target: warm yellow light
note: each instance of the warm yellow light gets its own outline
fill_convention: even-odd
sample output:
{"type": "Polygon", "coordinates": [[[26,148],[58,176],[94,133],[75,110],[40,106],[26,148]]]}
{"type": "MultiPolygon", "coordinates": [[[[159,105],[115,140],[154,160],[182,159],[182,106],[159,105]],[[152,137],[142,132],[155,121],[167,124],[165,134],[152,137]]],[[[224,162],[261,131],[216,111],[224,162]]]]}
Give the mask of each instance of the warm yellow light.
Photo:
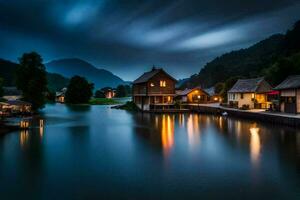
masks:
{"type": "Polygon", "coordinates": [[[217,101],[219,99],[216,97],[215,96],[214,101],[217,101]]]}
{"type": "Polygon", "coordinates": [[[155,86],[154,83],[150,83],[150,86],[153,87],[155,86]]]}
{"type": "Polygon", "coordinates": [[[253,99],[255,98],[255,94],[253,92],[251,95],[252,100],[253,99]]]}
{"type": "Polygon", "coordinates": [[[260,141],[259,130],[261,129],[254,127],[249,129],[251,134],[250,139],[250,147],[251,159],[254,164],[257,164],[259,161],[261,145],[260,141]]]}
{"type": "Polygon", "coordinates": [[[160,83],[160,87],[166,87],[166,81],[161,80],[160,83]]]}

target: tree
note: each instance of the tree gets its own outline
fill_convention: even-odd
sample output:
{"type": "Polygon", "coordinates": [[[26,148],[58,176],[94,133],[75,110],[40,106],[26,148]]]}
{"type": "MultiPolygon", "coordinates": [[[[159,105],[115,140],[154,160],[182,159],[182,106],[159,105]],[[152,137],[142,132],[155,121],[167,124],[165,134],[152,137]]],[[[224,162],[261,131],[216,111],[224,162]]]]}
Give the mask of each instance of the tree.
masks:
{"type": "Polygon", "coordinates": [[[47,91],[47,81],[45,68],[42,58],[39,54],[35,52],[29,53],[24,53],[21,58],[19,58],[20,65],[16,71],[16,84],[18,89],[22,91],[23,100],[30,102],[32,105],[32,109],[35,111],[39,109],[44,107],[45,103],[45,95],[47,91]]]}
{"type": "Polygon", "coordinates": [[[105,93],[101,90],[97,90],[95,93],[94,97],[97,98],[105,98],[105,93]]]}
{"type": "Polygon", "coordinates": [[[239,79],[244,78],[240,76],[234,76],[236,77],[232,77],[226,80],[224,84],[224,88],[221,95],[224,100],[224,102],[227,102],[227,93],[233,86],[237,81],[239,79]]]}
{"type": "Polygon", "coordinates": [[[126,89],[124,85],[119,85],[116,89],[116,97],[126,97],[126,89]]]}
{"type": "Polygon", "coordinates": [[[4,94],[3,85],[3,80],[4,79],[0,78],[0,96],[1,98],[4,94]]]}
{"type": "Polygon", "coordinates": [[[66,103],[78,104],[87,103],[88,103],[93,94],[93,92],[94,84],[90,83],[83,77],[77,76],[73,76],[75,77],[72,77],[67,88],[66,94],[65,95],[65,99],[66,103]]]}
{"type": "Polygon", "coordinates": [[[217,94],[221,94],[223,92],[225,85],[223,82],[220,82],[216,83],[214,87],[215,89],[214,90],[216,91],[213,91],[217,94]]]}

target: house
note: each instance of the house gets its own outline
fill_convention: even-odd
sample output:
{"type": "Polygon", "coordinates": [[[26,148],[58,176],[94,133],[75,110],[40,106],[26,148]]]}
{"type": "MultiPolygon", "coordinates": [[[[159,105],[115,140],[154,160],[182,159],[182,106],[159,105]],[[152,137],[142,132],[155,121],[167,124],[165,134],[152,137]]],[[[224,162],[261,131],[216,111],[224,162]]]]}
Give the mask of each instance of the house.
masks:
{"type": "Polygon", "coordinates": [[[238,108],[253,109],[266,109],[270,107],[271,102],[268,102],[267,97],[267,93],[271,91],[273,89],[272,88],[269,83],[265,81],[263,77],[259,77],[261,78],[245,79],[239,79],[234,85],[228,92],[227,97],[228,95],[228,100],[229,106],[238,108]]]}
{"type": "Polygon", "coordinates": [[[116,95],[115,90],[111,89],[108,89],[104,91],[105,97],[106,98],[110,99],[115,97],[115,93],[116,95]]]}
{"type": "Polygon", "coordinates": [[[133,82],[133,92],[132,96],[133,98],[133,102],[142,110],[147,110],[159,108],[163,109],[173,104],[173,99],[175,95],[175,89],[176,79],[171,76],[162,69],[153,67],[151,71],[145,73],[138,78],[133,82]]]}
{"type": "Polygon", "coordinates": [[[209,94],[210,98],[210,102],[213,103],[217,103],[222,101],[222,97],[218,94],[215,92],[215,87],[212,87],[204,89],[205,92],[209,94]]]}
{"type": "Polygon", "coordinates": [[[56,102],[63,103],[65,102],[65,96],[67,89],[68,88],[63,88],[61,91],[57,92],[56,93],[56,100],[55,98],[56,102]]]}
{"type": "Polygon", "coordinates": [[[276,87],[273,89],[279,91],[280,100],[279,105],[280,103],[280,110],[281,112],[292,113],[297,114],[295,113],[300,113],[300,75],[293,75],[295,76],[290,76],[281,83],[276,87]]]}
{"type": "Polygon", "coordinates": [[[196,104],[204,103],[208,103],[210,100],[210,95],[204,90],[200,87],[196,87],[191,89],[186,89],[182,91],[178,91],[176,95],[176,100],[177,100],[181,103],[198,103],[196,104]]]}
{"type": "Polygon", "coordinates": [[[5,103],[9,104],[2,109],[5,109],[11,113],[18,113],[16,114],[23,113],[30,113],[31,111],[32,105],[31,103],[19,100],[9,100],[5,103]]]}
{"type": "Polygon", "coordinates": [[[15,87],[3,87],[3,89],[4,93],[3,98],[7,100],[17,100],[21,98],[22,96],[22,92],[15,87]]]}

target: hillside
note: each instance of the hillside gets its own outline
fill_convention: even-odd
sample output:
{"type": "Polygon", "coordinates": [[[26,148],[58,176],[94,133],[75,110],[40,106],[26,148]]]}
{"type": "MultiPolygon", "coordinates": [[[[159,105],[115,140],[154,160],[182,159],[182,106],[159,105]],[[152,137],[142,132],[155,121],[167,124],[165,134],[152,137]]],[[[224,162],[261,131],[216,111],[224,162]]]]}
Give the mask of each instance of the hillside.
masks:
{"type": "Polygon", "coordinates": [[[237,76],[254,77],[260,74],[262,69],[270,65],[270,63],[274,62],[279,55],[280,55],[284,39],[284,35],[277,34],[279,35],[274,35],[248,48],[230,52],[216,58],[212,61],[206,64],[199,74],[191,76],[189,80],[182,84],[187,87],[193,87],[199,85],[206,87],[210,87],[218,82],[222,82],[226,81],[229,77],[237,76]]]}
{"type": "MultiPolygon", "coordinates": [[[[15,72],[15,71],[19,65],[16,63],[2,59],[0,59],[0,77],[4,79],[4,86],[15,86],[14,76],[15,72]]],[[[55,91],[59,90],[68,85],[69,79],[66,78],[58,74],[51,73],[47,73],[48,87],[51,90],[55,91]]]]}
{"type": "Polygon", "coordinates": [[[89,63],[80,59],[73,58],[71,59],[65,59],[55,60],[48,63],[46,63],[46,68],[48,72],[61,74],[62,75],[68,78],[70,78],[75,75],[77,75],[82,76],[86,78],[91,82],[95,84],[95,88],[102,88],[107,86],[112,87],[116,87],[121,84],[125,84],[125,83],[122,79],[108,71],[103,69],[99,69],[95,67],[89,63]]]}
{"type": "MultiPolygon", "coordinates": [[[[288,60],[296,60],[294,57],[288,58],[300,51],[300,43],[299,39],[300,31],[300,21],[294,25],[294,27],[285,34],[276,34],[248,48],[230,52],[214,59],[203,67],[198,74],[193,75],[185,82],[180,86],[183,88],[188,87],[192,87],[200,85],[204,87],[209,87],[214,85],[219,82],[224,82],[233,77],[248,77],[267,76],[271,82],[271,83],[276,84],[282,80],[283,76],[275,74],[276,70],[280,74],[280,70],[276,69],[274,70],[279,63],[283,63],[282,59],[286,58],[288,60]],[[273,81],[274,76],[280,77],[273,81]],[[269,73],[273,71],[273,75],[269,73]]],[[[285,66],[286,71],[285,75],[298,72],[294,65],[292,70],[289,63],[289,66],[285,66]]]]}

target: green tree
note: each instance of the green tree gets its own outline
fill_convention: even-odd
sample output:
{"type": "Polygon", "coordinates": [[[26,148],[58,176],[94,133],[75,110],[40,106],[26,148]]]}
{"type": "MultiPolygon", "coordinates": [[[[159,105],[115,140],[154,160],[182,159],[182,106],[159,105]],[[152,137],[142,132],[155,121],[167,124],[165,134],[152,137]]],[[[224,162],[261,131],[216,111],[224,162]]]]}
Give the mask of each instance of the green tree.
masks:
{"type": "Polygon", "coordinates": [[[214,93],[215,92],[217,94],[221,94],[223,92],[225,85],[223,82],[219,82],[217,83],[216,83],[214,87],[215,89],[214,93]]]}
{"type": "Polygon", "coordinates": [[[242,78],[244,77],[236,76],[234,77],[232,77],[226,80],[224,84],[224,88],[221,94],[221,95],[224,100],[224,102],[227,102],[227,93],[233,86],[237,81],[237,80],[242,78]]]}
{"type": "Polygon", "coordinates": [[[4,94],[3,86],[3,82],[4,82],[2,78],[0,78],[0,96],[1,98],[4,94]]]}
{"type": "Polygon", "coordinates": [[[97,98],[105,98],[105,93],[101,90],[97,90],[95,93],[94,97],[97,98]]]}
{"type": "Polygon", "coordinates": [[[124,85],[119,85],[116,89],[116,97],[126,97],[126,89],[124,85]]]}
{"type": "Polygon", "coordinates": [[[42,58],[39,54],[35,52],[29,53],[24,53],[21,58],[19,58],[20,65],[16,71],[16,84],[18,89],[22,91],[23,97],[24,100],[32,103],[32,109],[35,111],[39,109],[44,107],[45,103],[45,95],[47,91],[47,81],[45,68],[42,58]]]}
{"type": "Polygon", "coordinates": [[[78,104],[87,103],[88,103],[93,94],[93,92],[94,84],[90,83],[83,77],[77,76],[73,76],[75,77],[72,77],[67,88],[65,99],[66,103],[78,104]]]}

